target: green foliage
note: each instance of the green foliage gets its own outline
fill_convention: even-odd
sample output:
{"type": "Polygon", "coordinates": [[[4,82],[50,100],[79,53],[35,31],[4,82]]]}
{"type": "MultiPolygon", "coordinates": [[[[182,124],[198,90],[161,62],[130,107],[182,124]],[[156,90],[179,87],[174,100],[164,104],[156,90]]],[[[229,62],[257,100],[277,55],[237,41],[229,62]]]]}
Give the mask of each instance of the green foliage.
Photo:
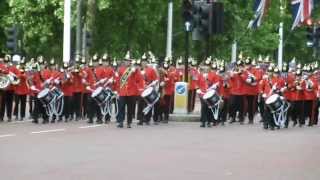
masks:
{"type": "MultiPolygon", "coordinates": [[[[83,13],[84,17],[82,18],[93,32],[94,45],[91,50],[91,53],[97,52],[101,54],[107,52],[112,55],[118,57],[123,57],[126,50],[131,50],[137,58],[145,51],[152,50],[157,56],[163,56],[165,52],[166,41],[167,11],[167,1],[143,0],[83,0],[83,10],[89,12],[89,17],[86,12],[83,13]]],[[[254,0],[243,0],[237,3],[233,0],[219,0],[224,3],[225,11],[225,33],[211,37],[212,48],[210,50],[210,54],[216,57],[220,57],[226,59],[230,59],[231,47],[232,42],[236,40],[238,43],[238,49],[251,57],[255,57],[259,54],[274,56],[277,51],[278,43],[278,30],[280,21],[284,21],[285,47],[285,60],[291,59],[294,56],[302,60],[307,61],[311,60],[312,49],[306,47],[305,31],[304,27],[300,27],[293,31],[291,31],[292,20],[289,0],[283,0],[286,4],[286,11],[281,16],[279,1],[273,1],[267,14],[264,19],[261,27],[256,30],[252,30],[247,28],[249,22],[253,17],[253,13],[252,8],[254,0]]],[[[62,56],[63,20],[63,0],[2,0],[0,3],[0,49],[4,49],[5,39],[4,28],[17,23],[23,27],[24,31],[23,39],[24,49],[29,56],[34,56],[42,54],[48,57],[54,56],[58,58],[62,56]]],[[[179,56],[184,55],[184,34],[181,9],[181,0],[174,0],[174,22],[173,51],[175,56],[179,56]]],[[[191,54],[197,57],[203,57],[205,44],[202,42],[191,42],[191,54]]],[[[72,0],[72,31],[73,37],[72,42],[75,43],[76,11],[76,6],[77,0],[72,0]]],[[[320,12],[319,8],[314,11],[314,17],[320,19],[320,12]]]]}

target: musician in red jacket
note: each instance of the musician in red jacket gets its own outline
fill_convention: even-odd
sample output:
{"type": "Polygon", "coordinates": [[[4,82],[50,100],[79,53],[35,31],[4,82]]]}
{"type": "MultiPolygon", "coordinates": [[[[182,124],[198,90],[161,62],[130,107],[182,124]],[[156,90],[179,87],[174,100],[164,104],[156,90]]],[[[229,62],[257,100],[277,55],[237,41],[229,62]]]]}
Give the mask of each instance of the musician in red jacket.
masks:
{"type": "Polygon", "coordinates": [[[197,61],[193,59],[191,62],[191,68],[189,70],[188,76],[190,77],[189,82],[188,102],[188,111],[189,113],[193,112],[195,104],[195,100],[196,94],[197,85],[199,73],[197,66],[197,61]]]}
{"type": "Polygon", "coordinates": [[[118,74],[118,87],[117,87],[119,94],[119,111],[117,116],[118,128],[123,128],[123,124],[125,117],[125,108],[127,105],[127,127],[131,129],[131,125],[134,113],[134,108],[136,101],[136,94],[140,93],[141,94],[143,90],[144,84],[143,77],[141,74],[140,70],[136,69],[133,65],[135,64],[130,64],[131,60],[130,55],[127,53],[125,60],[121,66],[119,67],[118,74]]]}
{"type": "Polygon", "coordinates": [[[294,123],[294,127],[297,123],[297,118],[299,122],[299,124],[300,128],[301,127],[305,124],[304,113],[304,108],[303,104],[304,96],[304,91],[306,87],[306,84],[302,77],[302,71],[301,69],[297,69],[295,73],[295,81],[290,86],[292,89],[293,87],[292,94],[292,109],[291,116],[294,123]]]}
{"type": "MultiPolygon", "coordinates": [[[[158,125],[158,120],[160,113],[159,105],[160,107],[159,101],[154,104],[154,108],[151,109],[148,113],[144,115],[143,113],[143,109],[147,107],[148,105],[144,100],[143,98],[137,97],[140,99],[138,109],[138,114],[137,118],[139,121],[138,125],[143,125],[143,123],[147,124],[148,126],[150,123],[151,117],[153,113],[153,116],[154,124],[158,125]],[[153,112],[154,110],[154,114],[153,112]]],[[[150,85],[156,81],[159,81],[159,78],[158,73],[154,67],[148,65],[148,59],[143,56],[141,60],[141,68],[140,70],[141,76],[143,79],[143,84],[144,84],[143,88],[144,90],[153,85],[150,85]]],[[[138,94],[142,94],[138,91],[137,90],[138,94]]]]}
{"type": "Polygon", "coordinates": [[[230,81],[229,83],[230,78],[226,70],[225,64],[222,64],[219,68],[218,75],[221,82],[219,88],[219,93],[223,100],[223,105],[220,112],[218,122],[222,124],[223,126],[227,119],[227,115],[229,110],[230,89],[230,81]]]}
{"type": "Polygon", "coordinates": [[[64,95],[64,104],[62,116],[65,118],[65,122],[71,121],[73,115],[72,111],[73,103],[72,99],[73,97],[73,76],[69,68],[69,65],[66,63],[64,63],[60,73],[60,81],[61,87],[60,87],[64,95]]]}
{"type": "MultiPolygon", "coordinates": [[[[12,117],[13,98],[14,97],[15,85],[14,86],[11,82],[10,85],[5,89],[4,90],[4,99],[2,100],[0,112],[0,119],[3,119],[5,111],[6,109],[6,113],[8,120],[8,122],[10,122],[12,117]]],[[[5,64],[6,70],[8,74],[11,74],[11,77],[15,77],[15,79],[17,75],[16,75],[19,71],[13,63],[12,61],[11,63],[11,57],[8,55],[7,55],[4,60],[5,60],[5,64]]]]}
{"type": "Polygon", "coordinates": [[[315,117],[316,113],[317,101],[317,93],[318,83],[315,76],[312,73],[313,70],[312,69],[309,65],[304,71],[304,76],[303,78],[306,84],[306,87],[303,92],[304,94],[304,103],[303,101],[304,107],[304,112],[305,118],[309,118],[309,121],[308,126],[312,126],[315,125],[316,119],[318,117],[315,117]]]}
{"type": "Polygon", "coordinates": [[[206,65],[205,65],[202,72],[198,74],[198,80],[197,85],[198,83],[198,88],[196,91],[200,99],[201,105],[201,114],[200,119],[201,125],[199,126],[203,128],[206,127],[211,127],[212,117],[211,112],[208,105],[203,99],[204,94],[206,93],[209,87],[208,84],[208,75],[209,67],[206,65]]]}
{"type": "Polygon", "coordinates": [[[26,106],[26,102],[27,96],[29,92],[29,88],[27,82],[27,76],[25,73],[25,71],[24,64],[20,64],[19,72],[17,74],[17,78],[20,79],[20,83],[15,87],[15,98],[14,115],[16,116],[16,120],[18,120],[19,118],[19,113],[20,111],[20,121],[23,121],[25,117],[26,106]],[[20,109],[19,107],[20,105],[20,109]]]}
{"type": "Polygon", "coordinates": [[[166,72],[165,73],[163,81],[164,83],[164,95],[163,100],[164,98],[164,103],[163,107],[164,107],[163,111],[164,115],[164,123],[168,123],[170,113],[173,105],[174,97],[174,91],[176,79],[175,78],[175,72],[174,67],[171,63],[170,61],[164,63],[163,67],[166,72]]]}
{"type": "Polygon", "coordinates": [[[245,103],[244,98],[245,93],[244,88],[244,84],[245,82],[241,76],[244,70],[244,65],[243,61],[239,60],[238,60],[236,64],[236,65],[235,69],[230,71],[230,87],[231,85],[230,94],[230,115],[231,119],[230,123],[232,123],[236,122],[236,113],[239,112],[239,118],[240,124],[243,124],[244,118],[245,103]]]}
{"type": "MultiPolygon", "coordinates": [[[[8,70],[7,62],[9,61],[9,57],[0,57],[0,76],[4,76],[8,75],[9,71],[8,70]]],[[[1,102],[0,115],[0,122],[2,122],[4,117],[6,101],[5,102],[6,97],[6,93],[5,89],[1,89],[0,92],[1,100],[0,104],[1,102]]]]}

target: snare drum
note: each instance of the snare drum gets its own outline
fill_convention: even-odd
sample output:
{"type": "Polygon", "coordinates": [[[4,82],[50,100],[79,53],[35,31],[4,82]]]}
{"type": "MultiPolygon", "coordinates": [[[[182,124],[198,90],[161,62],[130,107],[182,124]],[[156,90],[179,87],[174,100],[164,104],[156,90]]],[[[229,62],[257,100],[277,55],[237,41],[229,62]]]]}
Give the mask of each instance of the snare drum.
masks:
{"type": "Polygon", "coordinates": [[[54,100],[55,96],[48,88],[45,89],[39,92],[39,95],[38,93],[37,97],[44,105],[49,105],[54,100]]]}
{"type": "Polygon", "coordinates": [[[266,102],[265,102],[267,106],[270,110],[271,112],[275,112],[279,110],[284,104],[285,106],[285,104],[284,100],[282,100],[280,95],[276,94],[274,94],[272,95],[266,99],[266,102]]]}
{"type": "Polygon", "coordinates": [[[203,98],[206,103],[210,106],[214,106],[220,101],[220,97],[216,91],[217,90],[211,90],[204,94],[203,98]]]}
{"type": "Polygon", "coordinates": [[[93,92],[91,96],[98,104],[102,104],[106,102],[108,99],[108,94],[106,90],[104,88],[100,87],[98,88],[93,92]]]}
{"type": "Polygon", "coordinates": [[[160,95],[160,94],[156,92],[156,90],[152,87],[150,87],[146,89],[142,92],[141,97],[145,99],[144,100],[148,103],[146,104],[152,104],[154,103],[159,99],[160,95]]]}
{"type": "Polygon", "coordinates": [[[63,97],[64,94],[63,93],[59,88],[54,87],[51,91],[55,96],[55,97],[59,99],[59,98],[63,97]]]}

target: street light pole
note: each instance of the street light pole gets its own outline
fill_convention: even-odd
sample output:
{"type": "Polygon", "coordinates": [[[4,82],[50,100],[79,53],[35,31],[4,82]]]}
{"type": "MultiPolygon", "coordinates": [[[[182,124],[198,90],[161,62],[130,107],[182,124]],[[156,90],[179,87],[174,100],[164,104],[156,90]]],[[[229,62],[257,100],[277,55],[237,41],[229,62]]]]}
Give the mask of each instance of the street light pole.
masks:
{"type": "Polygon", "coordinates": [[[185,64],[184,62],[185,66],[185,71],[184,75],[185,74],[184,80],[187,84],[188,82],[188,66],[189,50],[189,34],[191,30],[191,23],[188,21],[186,21],[185,24],[185,33],[186,31],[185,36],[185,64]]]}

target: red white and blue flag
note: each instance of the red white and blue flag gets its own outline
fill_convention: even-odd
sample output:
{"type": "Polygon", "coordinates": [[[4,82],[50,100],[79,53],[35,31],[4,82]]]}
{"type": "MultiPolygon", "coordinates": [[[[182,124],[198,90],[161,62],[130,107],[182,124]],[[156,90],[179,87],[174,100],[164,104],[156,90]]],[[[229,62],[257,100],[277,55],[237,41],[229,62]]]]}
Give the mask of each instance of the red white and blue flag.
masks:
{"type": "Polygon", "coordinates": [[[312,11],[314,6],[313,0],[292,0],[291,2],[292,10],[293,20],[294,18],[293,24],[291,29],[293,30],[294,28],[298,26],[302,23],[309,19],[311,16],[312,11]]]}
{"type": "Polygon", "coordinates": [[[254,19],[252,19],[249,23],[248,28],[256,29],[257,28],[261,25],[262,21],[263,18],[266,13],[269,6],[270,0],[255,0],[254,7],[253,9],[255,13],[254,15],[254,19]]]}

